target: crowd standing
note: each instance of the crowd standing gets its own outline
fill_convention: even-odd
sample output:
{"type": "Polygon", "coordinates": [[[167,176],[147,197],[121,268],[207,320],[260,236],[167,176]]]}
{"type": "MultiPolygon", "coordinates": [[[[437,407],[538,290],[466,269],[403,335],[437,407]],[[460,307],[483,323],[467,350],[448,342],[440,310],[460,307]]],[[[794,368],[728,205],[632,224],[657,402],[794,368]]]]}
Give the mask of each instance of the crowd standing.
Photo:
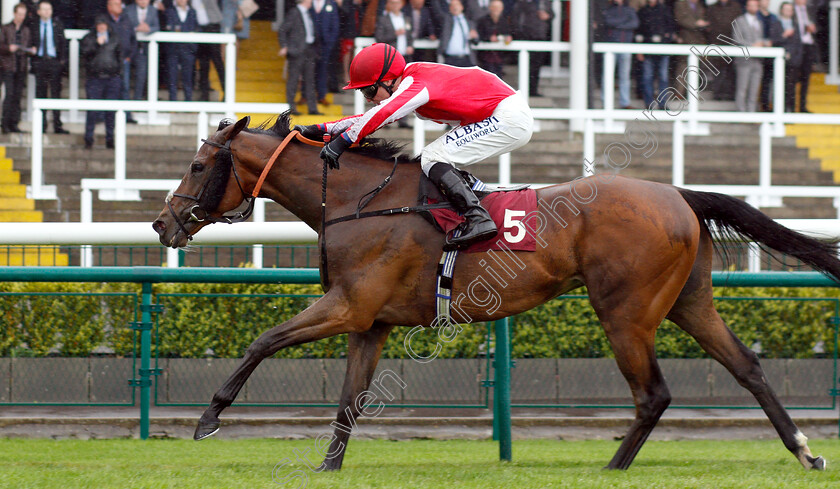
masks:
{"type": "MultiPolygon", "coordinates": [[[[329,105],[328,93],[338,91],[347,81],[356,36],[367,36],[395,47],[408,61],[442,61],[453,66],[479,66],[502,77],[505,65],[515,63],[515,52],[475,50],[477,42],[549,41],[554,14],[550,0],[296,0],[278,30],[279,52],[287,61],[287,100],[306,105],[310,114],[318,114],[318,104],[329,105]],[[439,40],[438,50],[414,49],[416,39],[439,40]]],[[[88,98],[147,99],[148,45],[136,36],[160,31],[235,33],[240,40],[249,37],[249,18],[257,5],[251,0],[26,0],[15,6],[13,20],[0,28],[0,78],[6,90],[0,127],[3,133],[19,132],[20,108],[27,72],[35,76],[37,97],[60,97],[68,60],[66,28],[90,29],[87,56],[82,56],[88,98]],[[108,58],[119,53],[118,74],[108,58]]],[[[807,112],[808,86],[812,69],[827,62],[827,0],[795,0],[783,2],[777,12],[770,12],[770,0],[697,0],[591,0],[592,41],[692,44],[700,47],[728,42],[750,46],[777,46],[786,49],[785,110],[807,112]]],[[[708,96],[720,100],[735,100],[738,111],[772,110],[773,60],[736,58],[732,63],[715,63],[703,63],[709,79],[708,96]]],[[[224,86],[224,62],[219,45],[185,43],[161,46],[161,76],[172,100],[192,100],[195,83],[199,100],[210,100],[209,73],[212,65],[224,86]]],[[[665,108],[658,95],[669,86],[685,93],[685,86],[677,78],[686,69],[686,56],[639,55],[617,55],[619,107],[629,108],[633,85],[646,108],[665,108]]],[[[529,95],[539,97],[539,71],[548,61],[548,52],[530,52],[529,95]]],[[[66,134],[58,111],[52,111],[52,131],[66,134]]],[[[591,80],[600,81],[598,59],[594,59],[591,80]]],[[[112,134],[109,117],[105,117],[107,134],[112,134]]],[[[137,122],[128,112],[127,123],[137,122]]],[[[48,127],[48,115],[44,113],[44,128],[48,127]]]]}

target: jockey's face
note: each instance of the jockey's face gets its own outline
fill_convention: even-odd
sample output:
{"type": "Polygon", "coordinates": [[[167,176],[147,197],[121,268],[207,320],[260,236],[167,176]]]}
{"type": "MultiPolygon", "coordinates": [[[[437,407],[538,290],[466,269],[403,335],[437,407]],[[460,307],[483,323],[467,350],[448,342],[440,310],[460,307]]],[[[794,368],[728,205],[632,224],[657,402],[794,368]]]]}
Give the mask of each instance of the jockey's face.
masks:
{"type": "MultiPolygon", "coordinates": [[[[362,93],[367,100],[374,103],[378,103],[390,97],[391,96],[385,88],[381,84],[376,87],[376,92],[370,97],[367,89],[362,89],[362,93]]],[[[395,87],[398,86],[401,79],[401,77],[396,79],[393,86],[395,87]]],[[[384,82],[390,85],[391,82],[384,82]]]]}

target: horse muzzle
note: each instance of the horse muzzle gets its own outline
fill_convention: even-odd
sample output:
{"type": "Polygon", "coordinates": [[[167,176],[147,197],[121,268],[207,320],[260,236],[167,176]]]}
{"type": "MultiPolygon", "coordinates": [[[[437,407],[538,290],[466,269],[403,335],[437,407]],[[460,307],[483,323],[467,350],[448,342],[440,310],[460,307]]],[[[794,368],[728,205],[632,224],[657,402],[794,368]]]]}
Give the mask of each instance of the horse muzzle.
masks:
{"type": "Polygon", "coordinates": [[[189,240],[189,236],[180,230],[177,225],[170,225],[167,221],[169,216],[161,216],[153,222],[152,227],[159,236],[159,240],[163,246],[174,248],[180,248],[186,246],[189,240]]]}

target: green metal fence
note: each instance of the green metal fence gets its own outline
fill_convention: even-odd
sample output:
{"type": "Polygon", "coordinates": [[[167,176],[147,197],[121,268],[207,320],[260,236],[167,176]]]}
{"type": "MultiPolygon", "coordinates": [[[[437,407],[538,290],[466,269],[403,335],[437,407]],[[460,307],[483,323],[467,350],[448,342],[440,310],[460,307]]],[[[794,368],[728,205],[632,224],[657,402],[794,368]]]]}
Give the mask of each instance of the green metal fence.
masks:
{"type": "MultiPolygon", "coordinates": [[[[154,267],[134,267],[86,268],[64,267],[0,267],[0,282],[119,282],[138,283],[142,286],[139,298],[139,321],[133,321],[129,327],[139,336],[139,346],[134,357],[139,357],[139,369],[134,362],[131,369],[135,374],[129,383],[140,390],[140,438],[147,438],[149,429],[149,410],[152,400],[153,378],[160,374],[160,365],[152,367],[153,334],[155,326],[154,316],[163,314],[162,304],[153,302],[152,285],[156,283],[178,282],[211,283],[283,283],[312,284],[319,283],[318,271],[314,269],[185,268],[173,269],[154,267]]],[[[494,433],[500,441],[500,457],[510,459],[511,359],[510,321],[506,319],[495,322],[495,350],[492,363],[486,370],[494,369],[492,379],[485,380],[485,384],[493,388],[494,433]]],[[[836,283],[820,274],[811,272],[767,272],[756,274],[714,272],[713,276],[714,286],[747,287],[776,286],[783,287],[837,287],[836,283]]],[[[836,346],[832,385],[836,386],[836,346]]],[[[837,301],[833,301],[834,316],[837,317],[837,301]]]]}

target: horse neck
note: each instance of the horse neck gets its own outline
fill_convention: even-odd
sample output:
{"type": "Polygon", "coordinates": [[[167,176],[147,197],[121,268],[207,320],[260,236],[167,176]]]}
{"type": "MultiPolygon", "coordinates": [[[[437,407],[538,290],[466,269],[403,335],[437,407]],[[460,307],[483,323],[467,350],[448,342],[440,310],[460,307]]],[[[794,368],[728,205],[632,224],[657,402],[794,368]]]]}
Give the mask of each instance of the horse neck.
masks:
{"type": "MultiPolygon", "coordinates": [[[[285,208],[315,230],[320,230],[322,217],[321,212],[323,168],[323,163],[319,156],[320,148],[294,142],[283,151],[268,175],[261,191],[261,195],[270,198],[285,208]]],[[[380,183],[390,173],[390,168],[386,169],[387,163],[376,159],[348,152],[341,157],[341,169],[328,171],[327,210],[328,219],[354,212],[360,197],[380,183]]],[[[258,162],[254,163],[255,173],[258,177],[277,145],[274,139],[273,146],[265,146],[263,157],[257,157],[258,162]]]]}

